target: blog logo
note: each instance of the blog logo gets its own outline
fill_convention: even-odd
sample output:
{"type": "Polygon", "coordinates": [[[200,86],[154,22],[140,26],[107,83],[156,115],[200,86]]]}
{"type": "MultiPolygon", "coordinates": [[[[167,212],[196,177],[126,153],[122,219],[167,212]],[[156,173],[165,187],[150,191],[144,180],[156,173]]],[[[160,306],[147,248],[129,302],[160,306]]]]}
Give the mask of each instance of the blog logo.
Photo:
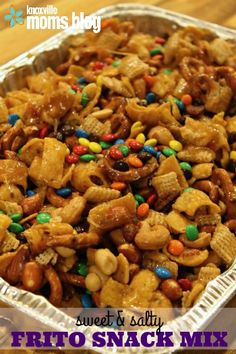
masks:
{"type": "Polygon", "coordinates": [[[24,24],[24,20],[22,16],[23,15],[23,11],[21,10],[17,10],[11,5],[9,9],[9,13],[4,16],[5,21],[9,22],[9,24],[12,28],[13,27],[17,24],[24,24]]]}
{"type": "Polygon", "coordinates": [[[47,5],[46,7],[35,7],[27,5],[26,12],[27,16],[26,21],[26,25],[27,29],[37,30],[54,29],[60,30],[64,30],[71,26],[73,28],[79,30],[91,30],[96,33],[101,32],[101,17],[92,15],[88,16],[85,15],[83,11],[77,14],[74,10],[69,18],[69,16],[58,16],[58,10],[55,6],[51,5],[47,5]]]}

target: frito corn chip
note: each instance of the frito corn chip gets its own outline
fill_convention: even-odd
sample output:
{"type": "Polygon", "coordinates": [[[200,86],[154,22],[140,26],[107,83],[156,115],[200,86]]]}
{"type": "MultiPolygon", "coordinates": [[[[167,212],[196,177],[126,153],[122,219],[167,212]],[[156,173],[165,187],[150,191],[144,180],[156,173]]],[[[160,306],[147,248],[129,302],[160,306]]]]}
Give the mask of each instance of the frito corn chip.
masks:
{"type": "Polygon", "coordinates": [[[212,202],[208,196],[203,192],[199,190],[195,189],[191,189],[181,194],[173,205],[173,209],[177,210],[180,212],[184,212],[188,215],[190,216],[194,216],[194,215],[198,209],[202,207],[206,207],[209,208],[209,212],[212,214],[216,213],[220,213],[220,209],[218,205],[212,202]]]}

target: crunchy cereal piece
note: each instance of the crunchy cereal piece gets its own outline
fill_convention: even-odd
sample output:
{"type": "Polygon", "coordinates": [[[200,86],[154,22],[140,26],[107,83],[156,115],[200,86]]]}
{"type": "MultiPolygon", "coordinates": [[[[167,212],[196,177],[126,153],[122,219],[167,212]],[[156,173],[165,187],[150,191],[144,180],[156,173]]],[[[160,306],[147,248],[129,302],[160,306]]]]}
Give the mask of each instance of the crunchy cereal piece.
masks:
{"type": "Polygon", "coordinates": [[[4,253],[15,250],[19,247],[20,243],[20,241],[16,239],[15,234],[8,232],[7,232],[5,237],[0,247],[0,253],[4,253]]]}
{"type": "MultiPolygon", "coordinates": [[[[52,265],[57,265],[57,269],[61,271],[62,272],[67,272],[71,270],[75,265],[78,260],[78,258],[75,253],[70,256],[65,258],[61,257],[59,258],[55,257],[51,262],[52,265]]],[[[76,274],[75,276],[77,276],[76,274]]],[[[58,250],[58,247],[57,248],[58,250]]]]}
{"type": "Polygon", "coordinates": [[[0,183],[4,183],[13,184],[21,186],[25,189],[26,189],[27,185],[27,176],[28,174],[26,165],[22,162],[14,160],[8,159],[4,159],[6,160],[0,160],[0,183]]]}
{"type": "Polygon", "coordinates": [[[22,204],[21,203],[24,198],[24,197],[19,187],[18,187],[13,184],[4,183],[0,185],[0,199],[3,200],[10,202],[14,202],[18,204],[22,204]]]}
{"type": "Polygon", "coordinates": [[[166,219],[165,221],[166,215],[164,213],[158,212],[150,208],[149,213],[145,221],[149,223],[150,226],[158,225],[167,226],[166,219]]]}
{"type": "Polygon", "coordinates": [[[91,134],[91,133],[96,135],[100,136],[106,133],[110,133],[110,129],[108,125],[99,121],[98,119],[91,114],[92,115],[88,115],[83,121],[81,127],[82,128],[91,134]]]}
{"type": "Polygon", "coordinates": [[[23,214],[23,211],[21,206],[14,202],[4,201],[5,200],[0,200],[0,210],[4,211],[7,215],[11,215],[15,213],[23,214]]]}
{"type": "Polygon", "coordinates": [[[230,230],[225,225],[221,224],[218,224],[216,228],[211,241],[210,244],[211,247],[224,262],[229,266],[234,260],[236,256],[236,239],[234,234],[230,232],[230,230]]]}
{"type": "Polygon", "coordinates": [[[127,76],[130,79],[134,79],[135,77],[143,75],[148,69],[148,65],[143,62],[137,55],[133,54],[129,55],[127,55],[124,59],[123,58],[119,67],[119,72],[123,75],[127,76]]]}
{"type": "Polygon", "coordinates": [[[171,302],[167,297],[162,291],[156,290],[158,291],[153,292],[152,295],[152,296],[149,302],[149,308],[154,309],[156,308],[161,310],[158,311],[159,315],[161,311],[161,316],[162,320],[166,322],[171,320],[174,319],[174,316],[172,308],[173,306],[171,302]]]}
{"type": "Polygon", "coordinates": [[[215,266],[206,265],[206,266],[200,268],[200,270],[198,274],[198,278],[202,283],[206,284],[215,278],[219,275],[221,274],[221,273],[220,269],[215,266]]]}
{"type": "Polygon", "coordinates": [[[158,288],[160,281],[156,275],[152,272],[150,270],[146,269],[147,270],[142,270],[133,278],[131,283],[130,286],[133,289],[139,289],[139,291],[151,292],[156,290],[158,288]]]}
{"type": "Polygon", "coordinates": [[[92,186],[90,187],[89,187],[83,196],[87,201],[94,203],[100,203],[109,201],[115,199],[119,198],[121,194],[120,191],[112,189],[99,186],[92,186]]]}
{"type": "Polygon", "coordinates": [[[124,255],[120,253],[117,257],[117,260],[118,264],[116,272],[113,274],[113,278],[123,284],[128,284],[129,282],[129,275],[130,277],[129,270],[129,263],[127,259],[124,255]]]}
{"type": "Polygon", "coordinates": [[[118,281],[114,280],[110,277],[107,281],[102,288],[100,295],[100,307],[106,307],[110,306],[115,308],[119,308],[123,307],[123,298],[125,294],[127,291],[128,286],[120,283],[118,281]]]}
{"type": "Polygon", "coordinates": [[[62,185],[62,179],[64,172],[64,168],[65,158],[68,154],[69,150],[65,144],[61,142],[54,138],[44,138],[44,148],[43,152],[42,157],[35,157],[29,169],[29,174],[31,178],[35,181],[42,183],[46,183],[50,186],[56,188],[60,188],[62,185]]]}
{"type": "Polygon", "coordinates": [[[191,291],[187,291],[183,293],[182,304],[182,308],[184,309],[189,308],[193,305],[197,298],[199,298],[199,294],[203,291],[205,287],[203,283],[199,281],[195,281],[195,282],[191,291]]]}
{"type": "Polygon", "coordinates": [[[181,191],[181,188],[178,181],[177,176],[175,172],[169,172],[169,173],[162,175],[157,176],[152,178],[152,184],[153,186],[157,192],[158,196],[160,199],[164,199],[169,196],[173,194],[173,198],[178,195],[181,191]]]}
{"type": "Polygon", "coordinates": [[[202,207],[206,207],[209,208],[210,214],[219,213],[220,213],[220,209],[218,205],[212,202],[208,196],[203,192],[199,190],[195,189],[191,189],[191,190],[185,192],[181,194],[173,205],[173,209],[177,210],[180,212],[184,212],[189,216],[194,216],[198,209],[202,207]]]}
{"type": "Polygon", "coordinates": [[[144,307],[148,308],[154,292],[158,288],[160,281],[151,270],[146,269],[144,270],[140,270],[133,278],[130,285],[127,289],[127,291],[123,299],[123,307],[144,307]]]}
{"type": "Polygon", "coordinates": [[[81,217],[82,213],[85,208],[86,204],[86,199],[80,196],[76,196],[70,200],[69,203],[64,206],[65,207],[55,209],[52,213],[52,217],[55,218],[60,218],[60,221],[64,223],[68,223],[69,224],[74,225],[78,223],[81,217]]]}
{"type": "Polygon", "coordinates": [[[200,147],[191,146],[184,148],[182,151],[178,152],[177,156],[180,160],[195,163],[208,163],[214,160],[216,156],[214,151],[209,148],[205,147],[200,147]]]}
{"type": "Polygon", "coordinates": [[[171,155],[171,156],[162,161],[158,170],[157,175],[161,175],[166,174],[170,172],[174,172],[176,173],[179,184],[182,188],[184,188],[188,187],[188,184],[184,175],[183,171],[180,167],[179,163],[174,155],[171,155]]]}
{"type": "Polygon", "coordinates": [[[55,264],[56,264],[58,256],[56,252],[51,248],[48,248],[42,253],[38,255],[35,259],[39,264],[46,265],[50,263],[55,264]]]}
{"type": "Polygon", "coordinates": [[[113,77],[103,76],[102,78],[102,82],[104,86],[117,93],[121,95],[122,96],[129,98],[134,97],[135,95],[132,85],[131,85],[129,80],[127,77],[123,77],[122,80],[118,80],[117,78],[113,77]]]}
{"type": "Polygon", "coordinates": [[[219,257],[215,251],[211,250],[210,249],[208,257],[201,265],[201,266],[205,266],[209,264],[209,263],[213,264],[217,267],[221,266],[223,262],[221,258],[219,257]]]}

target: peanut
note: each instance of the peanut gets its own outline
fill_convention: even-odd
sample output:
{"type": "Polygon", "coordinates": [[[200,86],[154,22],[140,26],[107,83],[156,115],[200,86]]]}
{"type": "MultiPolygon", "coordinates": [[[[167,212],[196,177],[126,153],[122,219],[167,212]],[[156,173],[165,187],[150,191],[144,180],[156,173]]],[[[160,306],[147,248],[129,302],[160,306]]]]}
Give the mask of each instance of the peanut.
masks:
{"type": "Polygon", "coordinates": [[[113,112],[112,109],[106,108],[107,109],[100,110],[92,113],[93,116],[97,119],[102,121],[107,119],[111,116],[113,112]]]}
{"type": "Polygon", "coordinates": [[[89,273],[85,279],[85,282],[86,288],[92,292],[95,292],[100,290],[102,286],[102,284],[101,280],[97,274],[95,273],[89,273]]]}
{"type": "Polygon", "coordinates": [[[129,263],[127,259],[123,254],[119,254],[117,258],[118,264],[117,271],[114,273],[113,278],[121,283],[126,284],[128,284],[129,280],[129,263]]]}
{"type": "Polygon", "coordinates": [[[95,273],[100,279],[102,283],[102,285],[104,285],[108,279],[109,278],[107,274],[106,276],[97,266],[93,265],[94,266],[90,266],[89,269],[89,273],[95,273]]]}
{"type": "Polygon", "coordinates": [[[123,229],[116,229],[110,232],[110,234],[111,238],[113,242],[117,247],[125,243],[126,241],[123,235],[122,230],[123,229]]]}
{"type": "Polygon", "coordinates": [[[141,253],[139,249],[133,244],[130,244],[126,243],[124,244],[123,244],[118,247],[118,251],[124,255],[128,260],[131,263],[140,264],[141,262],[141,253]]]}
{"type": "Polygon", "coordinates": [[[95,264],[95,257],[96,249],[91,248],[87,248],[87,252],[86,253],[88,264],[91,265],[95,264]]]}
{"type": "Polygon", "coordinates": [[[21,204],[23,210],[25,215],[30,215],[39,211],[42,207],[43,203],[42,199],[39,194],[36,194],[32,196],[24,199],[23,200],[21,204]]]}
{"type": "Polygon", "coordinates": [[[64,258],[67,258],[73,256],[76,252],[76,251],[70,248],[64,247],[56,247],[55,249],[57,253],[64,258]]]}
{"type": "Polygon", "coordinates": [[[32,292],[36,292],[37,291],[42,287],[43,281],[43,273],[42,268],[39,264],[34,261],[33,261],[26,263],[23,269],[22,278],[23,287],[27,290],[32,292]]]}
{"type": "Polygon", "coordinates": [[[161,289],[162,291],[170,300],[175,301],[182,297],[182,290],[179,284],[173,279],[165,279],[161,284],[161,289]]]}
{"type": "Polygon", "coordinates": [[[132,242],[134,239],[139,229],[138,225],[137,225],[133,223],[131,223],[124,225],[124,227],[122,228],[122,232],[124,237],[127,242],[132,242]]]}
{"type": "Polygon", "coordinates": [[[14,285],[18,283],[21,279],[23,268],[29,257],[29,250],[27,246],[22,246],[22,247],[18,249],[18,251],[13,259],[11,263],[7,269],[6,275],[6,279],[10,284],[14,285]]]}
{"type": "Polygon", "coordinates": [[[95,263],[97,266],[104,274],[109,275],[110,275],[116,272],[118,264],[116,257],[113,254],[109,249],[98,249],[95,255],[95,263]]]}

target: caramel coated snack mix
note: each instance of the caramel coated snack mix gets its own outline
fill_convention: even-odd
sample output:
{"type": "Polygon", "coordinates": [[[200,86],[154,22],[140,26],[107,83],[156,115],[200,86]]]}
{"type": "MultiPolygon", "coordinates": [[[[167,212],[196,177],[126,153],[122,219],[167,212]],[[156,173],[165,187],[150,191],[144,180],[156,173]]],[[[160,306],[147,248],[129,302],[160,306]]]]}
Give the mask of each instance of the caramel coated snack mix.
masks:
{"type": "Polygon", "coordinates": [[[60,307],[168,308],[177,307],[190,308],[198,300],[208,283],[227,269],[236,258],[236,193],[235,189],[236,153],[236,45],[231,41],[218,38],[208,30],[190,27],[178,30],[165,38],[137,32],[131,22],[121,22],[115,18],[103,20],[101,33],[87,32],[72,39],[67,60],[54,69],[50,68],[40,73],[27,77],[27,86],[22,89],[8,92],[5,97],[0,97],[0,276],[12,285],[46,297],[54,305],[60,307]]]}

